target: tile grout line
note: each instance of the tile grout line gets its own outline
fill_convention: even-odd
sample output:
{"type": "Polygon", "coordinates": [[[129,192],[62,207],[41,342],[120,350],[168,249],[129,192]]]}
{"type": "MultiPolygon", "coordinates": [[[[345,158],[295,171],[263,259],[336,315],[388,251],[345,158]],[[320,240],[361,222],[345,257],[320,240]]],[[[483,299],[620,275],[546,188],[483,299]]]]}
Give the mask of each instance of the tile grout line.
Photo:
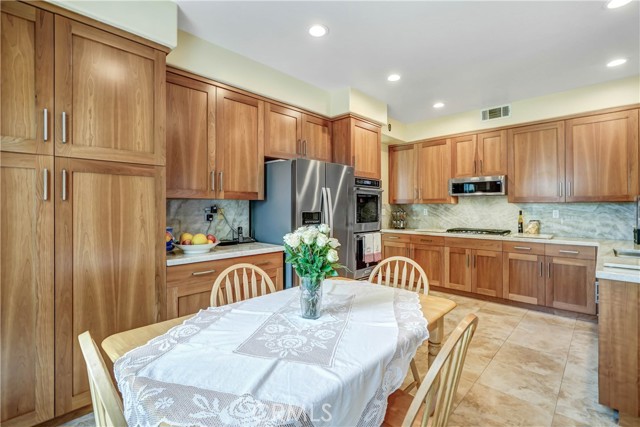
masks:
{"type": "Polygon", "coordinates": [[[574,321],[572,331],[572,336],[569,344],[563,369],[562,376],[555,402],[552,418],[551,425],[553,425],[553,421],[556,415],[558,406],[559,394],[562,389],[562,386],[565,380],[565,374],[569,360],[569,356],[571,349],[571,345],[573,342],[576,329],[575,330],[576,322],[575,318],[574,321]]]}

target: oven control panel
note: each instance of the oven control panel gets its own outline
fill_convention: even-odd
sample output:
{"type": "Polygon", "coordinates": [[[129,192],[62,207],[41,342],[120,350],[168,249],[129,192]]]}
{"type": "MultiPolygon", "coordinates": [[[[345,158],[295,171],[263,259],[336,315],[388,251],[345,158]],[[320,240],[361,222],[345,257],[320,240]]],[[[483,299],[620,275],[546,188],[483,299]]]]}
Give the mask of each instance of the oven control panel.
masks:
{"type": "Polygon", "coordinates": [[[381,181],[377,180],[368,179],[360,178],[355,178],[355,185],[361,187],[380,188],[381,186],[381,181]]]}

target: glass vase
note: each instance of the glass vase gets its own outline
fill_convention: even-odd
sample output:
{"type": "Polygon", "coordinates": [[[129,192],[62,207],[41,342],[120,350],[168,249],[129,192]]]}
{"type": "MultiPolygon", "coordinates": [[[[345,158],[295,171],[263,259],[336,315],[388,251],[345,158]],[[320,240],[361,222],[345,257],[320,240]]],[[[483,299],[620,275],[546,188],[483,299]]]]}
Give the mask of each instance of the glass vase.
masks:
{"type": "Polygon", "coordinates": [[[313,280],[307,277],[300,277],[300,289],[301,293],[300,296],[301,316],[306,319],[317,319],[321,316],[322,304],[322,280],[313,280]]]}

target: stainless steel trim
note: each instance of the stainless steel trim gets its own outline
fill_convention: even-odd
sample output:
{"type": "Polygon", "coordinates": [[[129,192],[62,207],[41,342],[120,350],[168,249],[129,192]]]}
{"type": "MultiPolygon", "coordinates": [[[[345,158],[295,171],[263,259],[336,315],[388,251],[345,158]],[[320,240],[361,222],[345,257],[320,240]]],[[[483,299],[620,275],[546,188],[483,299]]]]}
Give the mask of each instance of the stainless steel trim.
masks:
{"type": "Polygon", "coordinates": [[[559,181],[559,197],[563,197],[563,192],[562,188],[563,186],[563,182],[561,181],[559,181]]]}
{"type": "Polygon", "coordinates": [[[215,191],[215,185],[216,177],[215,170],[211,170],[210,175],[210,180],[211,190],[214,191],[215,191]]]}
{"type": "Polygon", "coordinates": [[[43,110],[43,141],[47,141],[48,139],[48,110],[49,109],[45,108],[43,110]]]}
{"type": "Polygon", "coordinates": [[[533,249],[531,247],[515,246],[514,245],[514,249],[523,250],[529,250],[533,249]]]}
{"type": "Polygon", "coordinates": [[[479,176],[459,178],[451,178],[448,182],[448,192],[450,196],[461,196],[465,197],[476,196],[498,196],[507,194],[507,177],[504,175],[498,175],[494,176],[479,176]],[[468,183],[470,184],[482,182],[490,182],[492,181],[498,181],[502,182],[502,191],[494,192],[486,192],[464,193],[455,193],[453,190],[453,184],[468,183]]]}
{"type": "Polygon", "coordinates": [[[561,253],[570,254],[576,255],[580,253],[579,251],[569,250],[560,250],[557,252],[561,253]]]}
{"type": "Polygon", "coordinates": [[[385,237],[385,239],[399,239],[399,237],[395,236],[389,236],[385,237]]]}
{"type": "Polygon", "coordinates": [[[551,262],[549,262],[548,265],[548,278],[551,278],[551,262]]]}
{"type": "Polygon", "coordinates": [[[219,172],[219,191],[224,191],[223,182],[223,171],[219,172]]]}
{"type": "Polygon", "coordinates": [[[570,197],[572,193],[571,182],[572,181],[567,181],[567,185],[568,187],[567,192],[567,196],[570,197]]]}
{"type": "Polygon", "coordinates": [[[217,271],[214,269],[210,270],[209,270],[197,272],[192,272],[192,275],[195,276],[205,275],[208,274],[214,273],[217,271]]]}
{"type": "Polygon", "coordinates": [[[334,233],[334,228],[333,207],[333,201],[332,199],[331,188],[327,186],[326,191],[328,204],[329,214],[330,237],[333,237],[334,233]]]}
{"type": "Polygon", "coordinates": [[[46,169],[43,169],[43,200],[46,201],[48,200],[48,169],[44,168],[46,169]]]}
{"type": "Polygon", "coordinates": [[[301,154],[301,139],[298,139],[296,142],[296,154],[301,154]]]}
{"type": "Polygon", "coordinates": [[[306,158],[307,156],[307,141],[305,140],[303,140],[303,150],[304,152],[303,154],[306,158]]]}
{"type": "Polygon", "coordinates": [[[63,169],[62,172],[62,185],[61,183],[62,189],[61,190],[62,196],[62,200],[65,201],[67,200],[67,173],[66,169],[63,169]]]}
{"type": "Polygon", "coordinates": [[[355,186],[354,189],[359,192],[361,193],[376,194],[380,194],[384,191],[383,189],[368,187],[361,187],[355,186]]]}
{"type": "Polygon", "coordinates": [[[326,192],[326,187],[322,187],[321,190],[321,222],[327,224],[328,224],[328,213],[326,212],[328,208],[328,204],[326,192]]]}
{"type": "Polygon", "coordinates": [[[62,112],[62,143],[67,143],[67,123],[66,125],[67,120],[67,116],[66,112],[62,112]]]}

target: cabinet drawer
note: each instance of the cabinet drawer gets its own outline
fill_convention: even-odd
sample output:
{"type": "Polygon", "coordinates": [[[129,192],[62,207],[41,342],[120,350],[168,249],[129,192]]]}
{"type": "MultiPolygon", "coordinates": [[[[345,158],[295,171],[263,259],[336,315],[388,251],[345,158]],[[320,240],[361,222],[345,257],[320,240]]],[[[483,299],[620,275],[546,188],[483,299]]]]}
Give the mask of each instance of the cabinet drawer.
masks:
{"type": "Polygon", "coordinates": [[[397,233],[399,234],[391,233],[383,233],[382,236],[382,240],[384,241],[395,242],[404,242],[408,243],[411,242],[411,235],[409,234],[403,234],[397,233]]]}
{"type": "Polygon", "coordinates": [[[446,237],[444,240],[447,247],[453,247],[473,249],[477,249],[495,251],[502,252],[502,241],[488,240],[465,238],[446,237]]]}
{"type": "Polygon", "coordinates": [[[563,245],[545,244],[545,256],[552,256],[569,258],[584,259],[592,260],[596,258],[596,247],[589,246],[569,245],[563,245]]]}
{"type": "Polygon", "coordinates": [[[503,242],[503,251],[506,252],[520,253],[536,255],[545,255],[545,244],[540,243],[518,242],[503,242]]]}
{"type": "Polygon", "coordinates": [[[440,246],[444,246],[444,236],[416,235],[411,235],[411,242],[417,244],[427,245],[440,246]]]}

